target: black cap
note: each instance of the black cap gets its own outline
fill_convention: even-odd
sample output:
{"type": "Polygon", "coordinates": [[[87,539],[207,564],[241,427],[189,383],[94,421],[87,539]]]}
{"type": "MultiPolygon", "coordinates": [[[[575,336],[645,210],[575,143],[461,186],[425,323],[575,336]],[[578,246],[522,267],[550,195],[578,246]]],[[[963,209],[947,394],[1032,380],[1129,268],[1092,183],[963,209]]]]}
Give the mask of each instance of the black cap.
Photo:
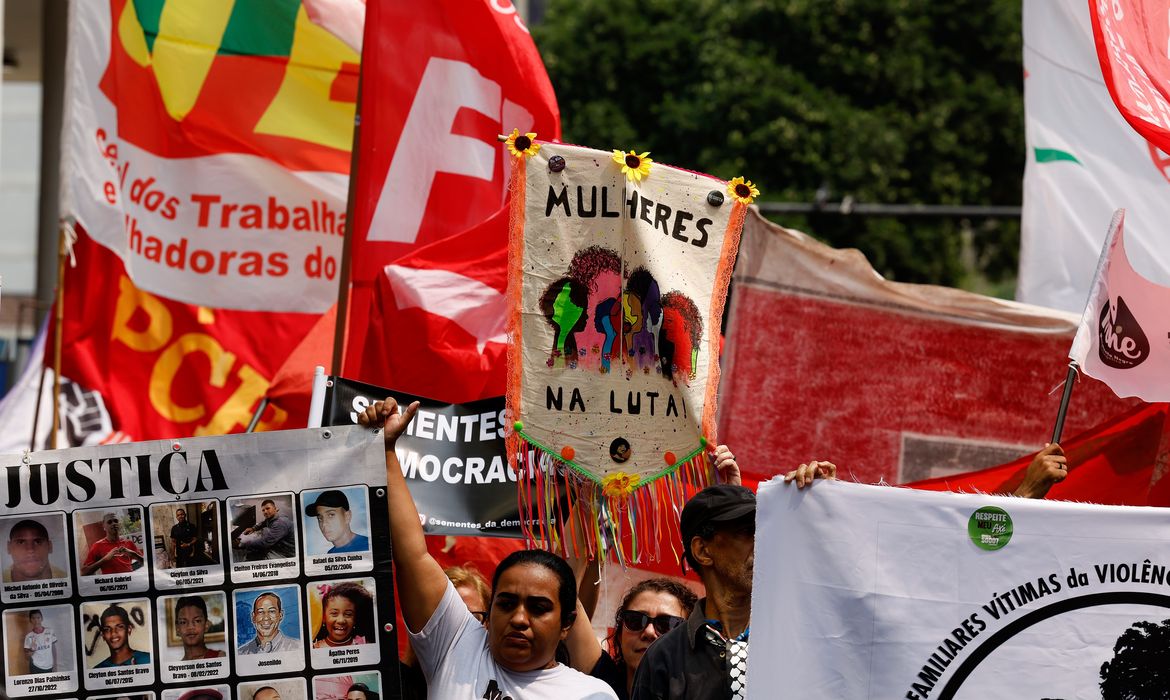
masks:
{"type": "Polygon", "coordinates": [[[705,488],[689,500],[684,506],[680,520],[680,529],[684,551],[689,550],[690,541],[698,532],[701,526],[706,523],[727,523],[754,516],[756,511],[756,496],[750,489],[738,485],[720,484],[705,488]]]}
{"type": "Polygon", "coordinates": [[[317,517],[317,506],[336,508],[342,508],[347,511],[350,510],[350,505],[347,497],[342,491],[334,489],[321,492],[317,497],[315,502],[306,506],[305,511],[306,515],[310,517],[317,517]]]}

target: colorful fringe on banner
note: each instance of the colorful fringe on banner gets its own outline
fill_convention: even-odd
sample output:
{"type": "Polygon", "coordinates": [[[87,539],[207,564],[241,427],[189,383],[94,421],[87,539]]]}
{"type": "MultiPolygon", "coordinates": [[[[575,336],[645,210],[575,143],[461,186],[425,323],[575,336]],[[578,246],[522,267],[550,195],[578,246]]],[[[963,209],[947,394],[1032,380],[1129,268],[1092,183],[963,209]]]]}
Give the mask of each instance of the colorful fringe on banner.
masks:
{"type": "MultiPolygon", "coordinates": [[[[517,497],[521,526],[529,546],[547,549],[568,557],[614,559],[623,566],[651,561],[681,561],[679,518],[684,503],[698,491],[717,481],[706,451],[716,442],[716,393],[719,381],[718,342],[726,295],[748,206],[758,191],[739,177],[729,183],[711,179],[729,192],[730,208],[719,245],[716,264],[707,274],[715,278],[706,317],[697,330],[690,331],[695,348],[688,346],[684,357],[666,372],[666,362],[655,353],[652,366],[623,345],[617,351],[603,354],[605,367],[599,370],[602,376],[630,378],[636,368],[652,378],[650,367],[668,384],[662,395],[668,395],[671,381],[682,402],[682,414],[691,420],[692,445],[679,455],[663,450],[656,467],[648,467],[645,449],[638,469],[622,470],[625,455],[613,455],[613,463],[603,471],[594,460],[587,468],[568,438],[558,447],[532,434],[523,424],[523,385],[526,374],[522,336],[526,292],[524,288],[529,159],[541,149],[534,136],[513,131],[506,144],[514,160],[510,183],[510,227],[509,240],[507,405],[510,418],[506,438],[509,463],[518,475],[517,497]],[[702,410],[691,414],[687,396],[702,397],[702,410]],[[688,389],[702,381],[701,393],[685,394],[677,391],[681,382],[688,389]],[[707,358],[701,357],[696,336],[706,342],[707,358]]],[[[645,154],[614,152],[613,159],[631,181],[644,184],[654,163],[645,154]]],[[[546,364],[549,370],[577,371],[578,361],[588,363],[588,348],[569,352],[553,351],[546,364]]],[[[578,311],[571,321],[582,329],[588,312],[600,313],[579,302],[568,302],[567,284],[556,298],[556,304],[576,303],[578,311]]],[[[559,153],[547,159],[548,171],[559,174],[565,167],[565,158],[559,153]]],[[[722,189],[706,195],[702,205],[717,209],[723,202],[722,189]]],[[[561,434],[581,442],[597,441],[592,426],[578,431],[588,433],[588,440],[570,431],[561,434]]],[[[708,177],[685,173],[698,184],[690,189],[708,191],[708,177]]],[[[653,195],[657,190],[633,190],[632,201],[653,195]]],[[[666,337],[665,315],[655,321],[660,336],[666,337]]],[[[606,216],[606,191],[603,183],[601,211],[606,216]]],[[[553,146],[573,158],[572,147],[553,146]]],[[[527,261],[543,271],[547,266],[543,262],[527,261]]],[[[605,318],[593,318],[599,331],[605,318]]],[[[549,202],[557,194],[550,183],[549,202]]],[[[534,189],[544,188],[543,182],[532,182],[534,189]]],[[[687,243],[679,235],[676,221],[675,239],[687,243]]],[[[544,240],[551,251],[557,242],[544,240]]],[[[656,384],[650,396],[660,396],[656,384]]],[[[597,186],[592,187],[595,210],[597,186]]],[[[640,319],[650,328],[646,315],[640,319]]],[[[673,289],[676,298],[684,294],[673,289]]],[[[565,213],[571,205],[565,200],[565,213]]]]}
{"type": "Polygon", "coordinates": [[[708,457],[702,452],[649,481],[633,483],[620,493],[600,483],[590,475],[577,471],[561,459],[526,441],[515,429],[508,438],[509,459],[518,476],[517,500],[523,533],[529,546],[545,549],[567,557],[607,560],[611,557],[623,566],[648,562],[682,561],[679,520],[683,504],[697,492],[717,481],[708,457]],[[670,551],[663,552],[664,542],[670,551]]]}

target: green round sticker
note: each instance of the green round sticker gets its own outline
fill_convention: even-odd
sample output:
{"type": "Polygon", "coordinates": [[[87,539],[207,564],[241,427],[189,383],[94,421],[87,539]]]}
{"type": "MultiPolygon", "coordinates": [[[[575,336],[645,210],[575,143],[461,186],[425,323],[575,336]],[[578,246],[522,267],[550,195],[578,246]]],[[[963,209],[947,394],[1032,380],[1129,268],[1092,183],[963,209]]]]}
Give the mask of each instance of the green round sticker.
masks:
{"type": "Polygon", "coordinates": [[[1013,533],[1012,519],[1008,513],[1000,508],[992,506],[985,506],[977,510],[971,515],[968,525],[968,534],[973,543],[979,548],[990,551],[1001,549],[1010,541],[1013,533]]]}

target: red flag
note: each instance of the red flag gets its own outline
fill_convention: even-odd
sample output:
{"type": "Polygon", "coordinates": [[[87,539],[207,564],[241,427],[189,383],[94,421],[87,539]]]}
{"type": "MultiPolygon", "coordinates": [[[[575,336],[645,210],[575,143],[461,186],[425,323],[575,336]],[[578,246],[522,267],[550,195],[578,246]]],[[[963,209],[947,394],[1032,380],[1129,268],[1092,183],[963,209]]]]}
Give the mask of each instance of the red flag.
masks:
{"type": "MultiPolygon", "coordinates": [[[[130,279],[117,256],[81,231],[74,251],[84,263],[69,271],[65,286],[63,335],[69,345],[62,356],[62,374],[96,396],[83,399],[81,405],[103,399],[113,426],[129,438],[139,440],[242,432],[246,428],[259,401],[265,394],[280,358],[274,349],[291,347],[317,320],[313,315],[214,309],[177,302],[139,289],[130,279]]],[[[262,416],[261,429],[296,427],[284,409],[273,406],[262,416]]]]}
{"type": "Polygon", "coordinates": [[[506,357],[505,316],[507,212],[502,210],[478,226],[422,248],[382,269],[378,277],[362,368],[362,380],[453,403],[503,395],[506,357]]]}
{"type": "Polygon", "coordinates": [[[481,397],[492,381],[479,374],[503,364],[484,352],[494,340],[483,331],[485,323],[468,312],[469,304],[492,305],[492,290],[503,290],[504,252],[503,220],[468,232],[502,210],[510,163],[495,136],[515,128],[547,138],[559,138],[559,114],[551,86],[533,42],[510,1],[438,0],[422,4],[372,3],[367,7],[359,147],[361,153],[354,198],[353,288],[344,372],[348,376],[446,400],[481,397]],[[427,275],[417,260],[387,274],[383,268],[411,251],[467,231],[458,241],[426,250],[426,266],[437,272],[427,275]],[[376,317],[369,341],[378,352],[364,355],[367,308],[376,317]],[[406,304],[402,292],[416,284],[427,290],[406,304]],[[401,385],[397,368],[409,368],[412,386],[401,385]],[[442,395],[445,386],[467,386],[466,394],[442,395]],[[375,289],[391,294],[372,306],[375,289]],[[442,377],[442,386],[428,385],[427,376],[442,377]],[[441,289],[459,289],[461,294],[441,296],[441,289]]]}
{"type": "MultiPolygon", "coordinates": [[[[1159,403],[1141,405],[1066,441],[1062,445],[1068,458],[1068,476],[1049,491],[1048,499],[1085,501],[1109,505],[1170,506],[1170,480],[1163,479],[1168,436],[1166,423],[1168,404],[1159,403]]],[[[980,491],[990,493],[1010,493],[1020,485],[1032,456],[1028,455],[1003,465],[978,471],[914,482],[906,485],[915,488],[940,491],[980,491]]]]}
{"type": "Polygon", "coordinates": [[[1118,109],[1131,126],[1152,144],[1165,152],[1170,152],[1170,61],[1166,49],[1170,35],[1170,10],[1164,0],[1134,0],[1124,3],[1101,0],[1089,0],[1089,8],[1097,51],[1104,81],[1118,109]]]}

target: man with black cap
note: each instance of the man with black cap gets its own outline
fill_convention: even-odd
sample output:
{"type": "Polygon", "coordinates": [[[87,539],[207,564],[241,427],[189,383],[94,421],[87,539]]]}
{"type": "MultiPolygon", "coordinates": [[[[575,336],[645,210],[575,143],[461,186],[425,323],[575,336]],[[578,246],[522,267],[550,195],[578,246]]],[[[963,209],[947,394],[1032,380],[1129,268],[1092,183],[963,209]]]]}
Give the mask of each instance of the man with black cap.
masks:
{"type": "Polygon", "coordinates": [[[369,550],[369,541],[366,536],[355,533],[351,528],[352,514],[347,496],[340,490],[332,489],[321,492],[314,501],[305,508],[306,515],[316,519],[323,537],[333,545],[326,553],[331,554],[362,552],[369,550]]]}
{"type": "MultiPolygon", "coordinates": [[[[710,486],[697,494],[684,506],[680,521],[684,560],[700,575],[707,595],[698,602],[688,620],[658,639],[647,649],[634,679],[631,700],[741,700],[746,697],[747,658],[753,570],[756,499],[752,491],[740,485],[737,471],[726,475],[732,483],[710,486]]],[[[795,481],[798,488],[804,488],[818,478],[835,478],[836,468],[832,463],[814,461],[784,475],[785,482],[795,481]]]]}

